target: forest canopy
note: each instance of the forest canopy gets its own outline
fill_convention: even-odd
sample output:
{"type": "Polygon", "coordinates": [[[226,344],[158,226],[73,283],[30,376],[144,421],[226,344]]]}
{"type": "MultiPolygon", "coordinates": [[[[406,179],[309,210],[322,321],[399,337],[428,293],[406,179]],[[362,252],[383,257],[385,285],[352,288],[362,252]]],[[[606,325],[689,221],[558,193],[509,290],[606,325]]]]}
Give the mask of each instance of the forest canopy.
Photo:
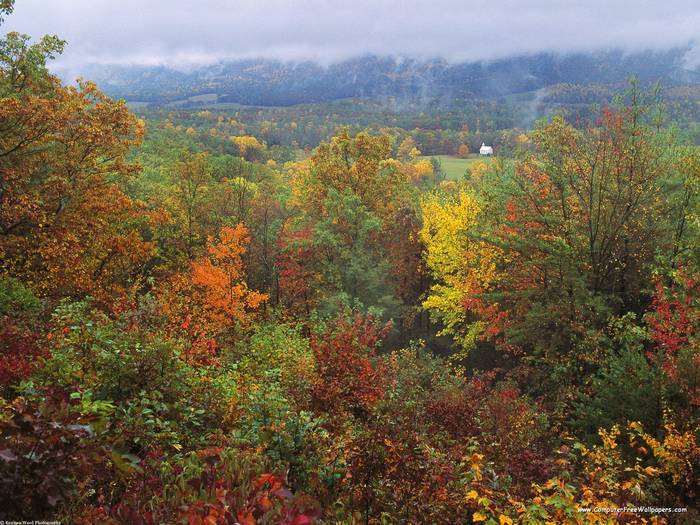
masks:
{"type": "MultiPolygon", "coordinates": [[[[689,127],[675,126],[658,93],[633,82],[607,106],[588,109],[586,120],[558,114],[500,134],[494,159],[475,156],[485,132],[480,127],[365,125],[334,112],[320,120],[302,107],[276,114],[219,108],[134,111],[87,80],[68,86],[46,68],[65,47],[62,39],[7,33],[0,41],[0,519],[49,520],[80,524],[378,524],[697,523],[700,464],[700,275],[699,214],[700,152],[689,127]],[[450,176],[433,153],[446,142],[463,172],[450,176]],[[640,512],[641,506],[684,510],[640,512]]],[[[0,22],[12,11],[13,1],[0,1],[0,22]]]]}

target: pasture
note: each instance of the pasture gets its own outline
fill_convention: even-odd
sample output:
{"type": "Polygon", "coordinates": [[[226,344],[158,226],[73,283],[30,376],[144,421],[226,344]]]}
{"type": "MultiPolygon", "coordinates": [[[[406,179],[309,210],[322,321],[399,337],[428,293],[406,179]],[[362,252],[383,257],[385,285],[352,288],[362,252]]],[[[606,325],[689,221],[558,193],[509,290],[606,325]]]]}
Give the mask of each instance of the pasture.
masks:
{"type": "Polygon", "coordinates": [[[468,158],[460,158],[455,156],[445,155],[435,155],[433,156],[425,156],[421,158],[429,160],[433,158],[438,159],[447,179],[452,180],[458,180],[462,178],[468,169],[477,162],[491,163],[494,158],[490,157],[471,156],[468,158]]]}

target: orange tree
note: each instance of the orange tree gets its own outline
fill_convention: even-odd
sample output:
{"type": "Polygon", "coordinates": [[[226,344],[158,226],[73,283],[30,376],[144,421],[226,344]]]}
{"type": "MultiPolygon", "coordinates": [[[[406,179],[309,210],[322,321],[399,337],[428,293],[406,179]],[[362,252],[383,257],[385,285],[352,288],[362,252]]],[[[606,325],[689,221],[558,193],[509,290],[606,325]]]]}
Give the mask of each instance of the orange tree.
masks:
{"type": "Polygon", "coordinates": [[[246,283],[243,256],[250,239],[247,228],[241,224],[235,227],[223,227],[217,239],[209,238],[207,245],[207,254],[192,262],[188,271],[175,274],[163,286],[159,293],[164,312],[172,322],[175,329],[171,331],[173,335],[184,337],[187,343],[185,355],[186,359],[202,360],[206,362],[217,353],[218,342],[235,335],[237,328],[247,328],[255,317],[257,310],[267,301],[267,295],[250,289],[246,283]]]}

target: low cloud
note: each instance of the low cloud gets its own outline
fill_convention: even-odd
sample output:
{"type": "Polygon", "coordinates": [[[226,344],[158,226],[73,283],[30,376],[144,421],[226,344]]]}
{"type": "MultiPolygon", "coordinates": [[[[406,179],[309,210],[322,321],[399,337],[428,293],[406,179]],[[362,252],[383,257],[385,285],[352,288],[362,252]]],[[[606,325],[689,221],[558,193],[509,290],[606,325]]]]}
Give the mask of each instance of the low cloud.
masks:
{"type": "Polygon", "coordinates": [[[67,51],[59,62],[59,66],[79,69],[91,63],[162,65],[183,68],[224,60],[248,58],[274,58],[284,60],[312,60],[326,64],[365,54],[404,56],[419,59],[444,58],[450,61],[480,61],[541,52],[563,53],[613,49],[630,51],[659,50],[688,46],[686,65],[694,68],[700,65],[700,5],[697,0],[637,1],[621,0],[470,0],[358,0],[352,1],[312,0],[18,0],[14,14],[9,17],[3,30],[16,30],[36,36],[48,33],[57,34],[68,41],[67,51]]]}

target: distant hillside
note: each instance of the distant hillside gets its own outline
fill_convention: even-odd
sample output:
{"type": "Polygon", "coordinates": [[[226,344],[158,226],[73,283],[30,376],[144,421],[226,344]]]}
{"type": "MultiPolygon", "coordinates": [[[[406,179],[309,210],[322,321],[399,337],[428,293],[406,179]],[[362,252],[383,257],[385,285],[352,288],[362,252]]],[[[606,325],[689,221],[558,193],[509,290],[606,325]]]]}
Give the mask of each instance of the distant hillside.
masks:
{"type": "Polygon", "coordinates": [[[383,57],[364,57],[325,67],[310,62],[292,63],[266,60],[229,62],[199,68],[186,72],[164,67],[130,66],[93,66],[84,71],[84,76],[93,79],[110,95],[133,101],[164,104],[205,96],[204,100],[247,105],[284,106],[302,103],[322,102],[346,98],[387,96],[426,101],[443,98],[495,98],[537,90],[558,84],[595,85],[615,88],[623,86],[630,75],[636,75],[644,83],[660,81],[668,87],[700,84],[700,71],[684,69],[684,49],[665,52],[649,52],[626,55],[621,52],[610,52],[561,56],[546,54],[487,62],[450,64],[442,60],[427,61],[401,60],[383,57]]]}

